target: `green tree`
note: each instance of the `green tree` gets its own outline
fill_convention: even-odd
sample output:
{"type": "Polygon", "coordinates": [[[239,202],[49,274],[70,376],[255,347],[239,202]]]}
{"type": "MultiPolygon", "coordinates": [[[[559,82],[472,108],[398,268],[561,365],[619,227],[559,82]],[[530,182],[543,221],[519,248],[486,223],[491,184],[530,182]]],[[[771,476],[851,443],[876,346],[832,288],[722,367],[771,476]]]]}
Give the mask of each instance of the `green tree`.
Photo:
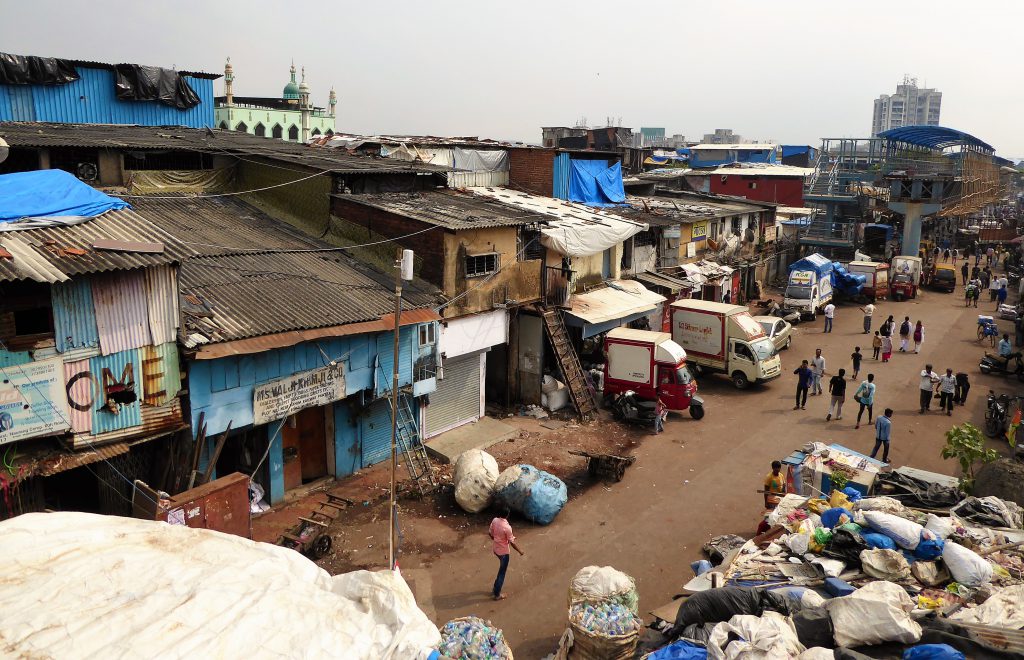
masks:
{"type": "Polygon", "coordinates": [[[968,421],[960,425],[952,427],[946,434],[946,444],[943,448],[941,454],[943,459],[957,459],[962,471],[959,484],[960,491],[969,492],[973,489],[975,479],[974,466],[977,462],[988,463],[998,459],[998,453],[991,449],[986,450],[984,446],[984,438],[982,432],[968,421]]]}

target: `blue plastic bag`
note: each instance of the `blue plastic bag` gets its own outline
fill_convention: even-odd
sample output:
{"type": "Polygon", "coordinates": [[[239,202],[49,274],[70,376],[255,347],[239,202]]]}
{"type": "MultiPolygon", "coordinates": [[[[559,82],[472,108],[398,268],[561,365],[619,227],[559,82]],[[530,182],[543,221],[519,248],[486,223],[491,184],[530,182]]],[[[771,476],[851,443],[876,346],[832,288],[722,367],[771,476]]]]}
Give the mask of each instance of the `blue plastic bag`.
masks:
{"type": "Polygon", "coordinates": [[[685,640],[679,640],[654,652],[647,656],[648,660],[704,660],[708,657],[706,648],[700,646],[685,640]]]}
{"type": "Polygon", "coordinates": [[[821,515],[821,519],[822,525],[830,529],[835,527],[840,524],[841,516],[845,515],[847,518],[847,522],[852,522],[853,518],[853,514],[847,509],[839,507],[835,507],[824,511],[821,515]]]}
{"type": "Polygon", "coordinates": [[[555,476],[530,465],[521,464],[516,466],[520,471],[519,477],[496,494],[496,499],[518,512],[532,522],[543,525],[551,523],[567,502],[567,489],[565,484],[555,476]]]}
{"type": "Polygon", "coordinates": [[[913,554],[917,559],[924,560],[933,560],[939,558],[942,554],[944,547],[944,541],[939,538],[927,538],[935,535],[926,531],[927,532],[922,532],[921,539],[913,554]]]}
{"type": "Polygon", "coordinates": [[[713,566],[710,561],[703,559],[691,563],[690,566],[695,576],[699,576],[708,571],[712,570],[713,566]]]}
{"type": "Polygon", "coordinates": [[[883,534],[875,532],[863,532],[861,535],[868,546],[872,549],[896,549],[896,544],[891,538],[883,534]]]}
{"type": "Polygon", "coordinates": [[[965,655],[948,644],[922,644],[906,649],[902,656],[902,660],[965,660],[965,655]]]}
{"type": "Polygon", "coordinates": [[[857,490],[851,486],[847,486],[840,491],[852,502],[856,502],[862,499],[863,495],[857,490]]]}

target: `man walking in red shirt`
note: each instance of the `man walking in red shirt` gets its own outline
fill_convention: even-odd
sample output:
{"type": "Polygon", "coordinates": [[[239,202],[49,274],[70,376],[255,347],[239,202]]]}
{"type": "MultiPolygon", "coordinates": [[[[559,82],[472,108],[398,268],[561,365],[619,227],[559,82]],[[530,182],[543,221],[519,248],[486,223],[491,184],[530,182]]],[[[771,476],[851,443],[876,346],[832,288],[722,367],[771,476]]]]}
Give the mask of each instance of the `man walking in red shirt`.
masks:
{"type": "Polygon", "coordinates": [[[502,589],[510,557],[510,546],[522,556],[523,552],[516,544],[512,529],[507,519],[510,514],[510,509],[506,506],[500,509],[498,516],[493,519],[489,528],[489,535],[492,540],[492,550],[499,560],[499,568],[492,592],[494,600],[502,600],[507,597],[502,593],[502,589]]]}

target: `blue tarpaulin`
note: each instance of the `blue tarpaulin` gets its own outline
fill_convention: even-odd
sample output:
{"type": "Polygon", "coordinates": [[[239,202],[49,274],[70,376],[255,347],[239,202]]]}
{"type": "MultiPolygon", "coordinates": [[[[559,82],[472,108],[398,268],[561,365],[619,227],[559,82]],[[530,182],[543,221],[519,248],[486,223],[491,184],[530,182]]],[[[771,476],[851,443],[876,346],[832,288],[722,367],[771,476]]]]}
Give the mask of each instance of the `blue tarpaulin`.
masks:
{"type": "Polygon", "coordinates": [[[572,159],[569,186],[569,200],[583,203],[590,206],[611,206],[625,202],[625,196],[622,179],[621,165],[616,163],[609,167],[606,160],[582,160],[572,159]]]}
{"type": "Polygon", "coordinates": [[[51,169],[0,175],[0,223],[10,223],[24,218],[55,217],[95,217],[107,211],[130,207],[126,202],[102,193],[63,170],[51,169]]]}

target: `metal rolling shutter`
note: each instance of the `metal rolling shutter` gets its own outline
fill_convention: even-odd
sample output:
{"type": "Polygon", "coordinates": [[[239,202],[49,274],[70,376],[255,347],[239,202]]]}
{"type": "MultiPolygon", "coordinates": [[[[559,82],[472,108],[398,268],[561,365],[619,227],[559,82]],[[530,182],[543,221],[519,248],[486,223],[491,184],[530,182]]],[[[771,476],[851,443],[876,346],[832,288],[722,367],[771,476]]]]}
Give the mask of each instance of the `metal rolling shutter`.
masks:
{"type": "Polygon", "coordinates": [[[374,403],[360,418],[360,426],[362,450],[362,467],[366,467],[390,458],[391,429],[391,409],[388,401],[383,399],[374,403]]]}
{"type": "Polygon", "coordinates": [[[480,374],[481,353],[477,352],[447,360],[443,364],[443,379],[438,381],[436,391],[429,395],[430,403],[425,409],[425,437],[429,438],[443,431],[478,419],[480,414],[481,379],[480,374]]]}

